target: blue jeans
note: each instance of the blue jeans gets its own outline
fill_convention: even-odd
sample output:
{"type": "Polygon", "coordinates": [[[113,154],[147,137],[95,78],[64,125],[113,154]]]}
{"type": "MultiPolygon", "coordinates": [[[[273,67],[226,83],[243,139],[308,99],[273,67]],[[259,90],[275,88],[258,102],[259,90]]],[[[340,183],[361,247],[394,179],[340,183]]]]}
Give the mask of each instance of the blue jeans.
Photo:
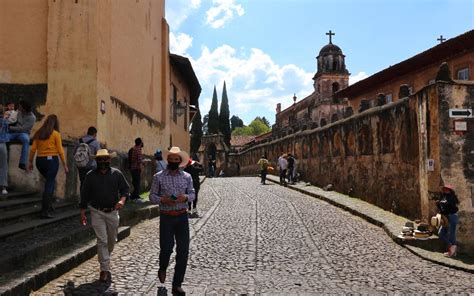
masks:
{"type": "Polygon", "coordinates": [[[21,142],[22,146],[22,148],[20,158],[20,164],[24,164],[26,165],[29,153],[30,143],[29,133],[10,133],[9,136],[10,141],[13,140],[17,140],[21,142]]]}
{"type": "Polygon", "coordinates": [[[438,233],[440,239],[445,242],[448,246],[452,245],[456,245],[456,227],[458,223],[458,215],[456,214],[450,214],[452,215],[447,215],[449,221],[449,225],[448,228],[441,226],[438,233]]]}
{"type": "Polygon", "coordinates": [[[182,215],[176,216],[160,215],[160,246],[159,265],[160,270],[166,270],[168,266],[173,249],[175,239],[176,241],[176,258],[175,271],[172,283],[173,287],[180,287],[183,281],[187,265],[189,250],[189,242],[190,238],[189,231],[189,222],[187,213],[182,215]]]}
{"type": "Polygon", "coordinates": [[[59,160],[58,156],[52,156],[48,157],[36,157],[36,165],[38,170],[42,176],[46,179],[45,184],[44,193],[52,195],[55,189],[55,180],[59,167],[59,160]]]}

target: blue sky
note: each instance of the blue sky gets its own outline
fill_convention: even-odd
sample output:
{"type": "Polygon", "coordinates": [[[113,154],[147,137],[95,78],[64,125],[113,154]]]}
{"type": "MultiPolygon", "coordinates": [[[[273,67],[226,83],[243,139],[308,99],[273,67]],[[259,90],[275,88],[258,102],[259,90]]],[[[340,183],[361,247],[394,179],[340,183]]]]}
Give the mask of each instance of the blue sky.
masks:
{"type": "Polygon", "coordinates": [[[226,80],[231,115],[238,115],[247,124],[257,116],[264,116],[274,123],[276,104],[280,102],[284,109],[292,104],[293,93],[301,100],[313,91],[312,78],[316,70],[316,57],[322,47],[328,43],[328,37],[324,34],[330,30],[336,33],[332,42],[340,47],[346,56],[346,64],[351,75],[349,83],[353,83],[436,45],[440,34],[449,39],[474,28],[474,0],[279,0],[166,0],[166,18],[170,26],[170,52],[189,57],[203,90],[199,100],[203,116],[209,112],[214,84],[221,100],[223,81],[226,80]]]}

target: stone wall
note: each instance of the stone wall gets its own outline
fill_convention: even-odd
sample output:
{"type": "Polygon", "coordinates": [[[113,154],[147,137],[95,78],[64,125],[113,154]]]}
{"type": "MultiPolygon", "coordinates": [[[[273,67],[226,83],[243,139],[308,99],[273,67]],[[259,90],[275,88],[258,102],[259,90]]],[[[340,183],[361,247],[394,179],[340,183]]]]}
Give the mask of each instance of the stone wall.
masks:
{"type": "Polygon", "coordinates": [[[248,174],[257,173],[258,169],[256,162],[265,153],[275,167],[279,155],[285,152],[294,153],[298,159],[298,169],[304,180],[320,186],[333,185],[337,191],[347,193],[350,189],[356,196],[390,211],[414,218],[419,216],[418,153],[418,133],[415,110],[412,102],[407,99],[382,107],[375,108],[363,113],[324,127],[300,132],[280,139],[251,148],[233,157],[232,163],[239,163],[241,174],[248,174]]]}

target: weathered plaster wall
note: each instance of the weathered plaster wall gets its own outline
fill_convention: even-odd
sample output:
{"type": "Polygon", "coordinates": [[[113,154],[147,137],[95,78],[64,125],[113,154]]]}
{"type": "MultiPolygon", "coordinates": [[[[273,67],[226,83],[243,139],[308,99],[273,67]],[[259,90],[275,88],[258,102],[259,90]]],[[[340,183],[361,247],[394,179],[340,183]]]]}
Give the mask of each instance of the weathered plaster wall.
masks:
{"type": "Polygon", "coordinates": [[[255,174],[258,170],[256,163],[262,154],[266,154],[275,167],[278,156],[285,152],[290,152],[296,154],[298,161],[298,171],[302,173],[304,179],[320,186],[333,184],[337,191],[346,193],[352,188],[354,195],[388,210],[413,218],[418,218],[420,214],[418,171],[418,131],[415,105],[415,101],[404,100],[397,103],[373,109],[322,128],[300,132],[290,136],[251,148],[240,154],[234,162],[239,163],[242,174],[255,174]]]}
{"type": "Polygon", "coordinates": [[[0,83],[32,84],[47,83],[47,49],[46,44],[48,28],[48,0],[1,0],[0,6],[0,83]]]}
{"type": "Polygon", "coordinates": [[[439,103],[437,107],[439,111],[439,159],[440,173],[437,178],[440,183],[447,184],[453,184],[456,190],[460,203],[458,234],[457,238],[465,251],[469,250],[474,252],[474,141],[474,118],[466,119],[468,126],[468,132],[463,134],[457,134],[453,132],[454,123],[454,119],[449,117],[449,108],[461,108],[474,109],[474,84],[470,84],[439,84],[437,88],[439,103]]]}

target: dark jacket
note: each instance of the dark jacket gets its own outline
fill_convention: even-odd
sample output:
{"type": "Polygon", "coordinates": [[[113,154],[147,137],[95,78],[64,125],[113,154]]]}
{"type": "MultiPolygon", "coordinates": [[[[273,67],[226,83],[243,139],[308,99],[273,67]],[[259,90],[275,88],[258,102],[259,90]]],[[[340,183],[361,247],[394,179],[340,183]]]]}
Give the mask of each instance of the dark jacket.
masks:
{"type": "Polygon", "coordinates": [[[121,171],[115,168],[110,168],[105,174],[101,174],[97,169],[90,171],[85,178],[81,190],[81,200],[79,205],[81,209],[86,209],[88,204],[95,208],[112,208],[116,205],[120,198],[124,196],[128,198],[129,196],[129,185],[121,171]]]}
{"type": "Polygon", "coordinates": [[[194,188],[196,192],[198,192],[200,188],[200,183],[199,174],[202,170],[202,167],[195,165],[189,165],[184,168],[184,171],[190,174],[192,178],[193,182],[193,188],[194,188]]]}
{"type": "Polygon", "coordinates": [[[441,214],[445,215],[449,215],[454,214],[458,212],[458,208],[457,205],[459,202],[455,194],[450,193],[448,194],[444,193],[442,194],[441,195],[441,199],[437,202],[438,210],[439,208],[441,214]]]}

